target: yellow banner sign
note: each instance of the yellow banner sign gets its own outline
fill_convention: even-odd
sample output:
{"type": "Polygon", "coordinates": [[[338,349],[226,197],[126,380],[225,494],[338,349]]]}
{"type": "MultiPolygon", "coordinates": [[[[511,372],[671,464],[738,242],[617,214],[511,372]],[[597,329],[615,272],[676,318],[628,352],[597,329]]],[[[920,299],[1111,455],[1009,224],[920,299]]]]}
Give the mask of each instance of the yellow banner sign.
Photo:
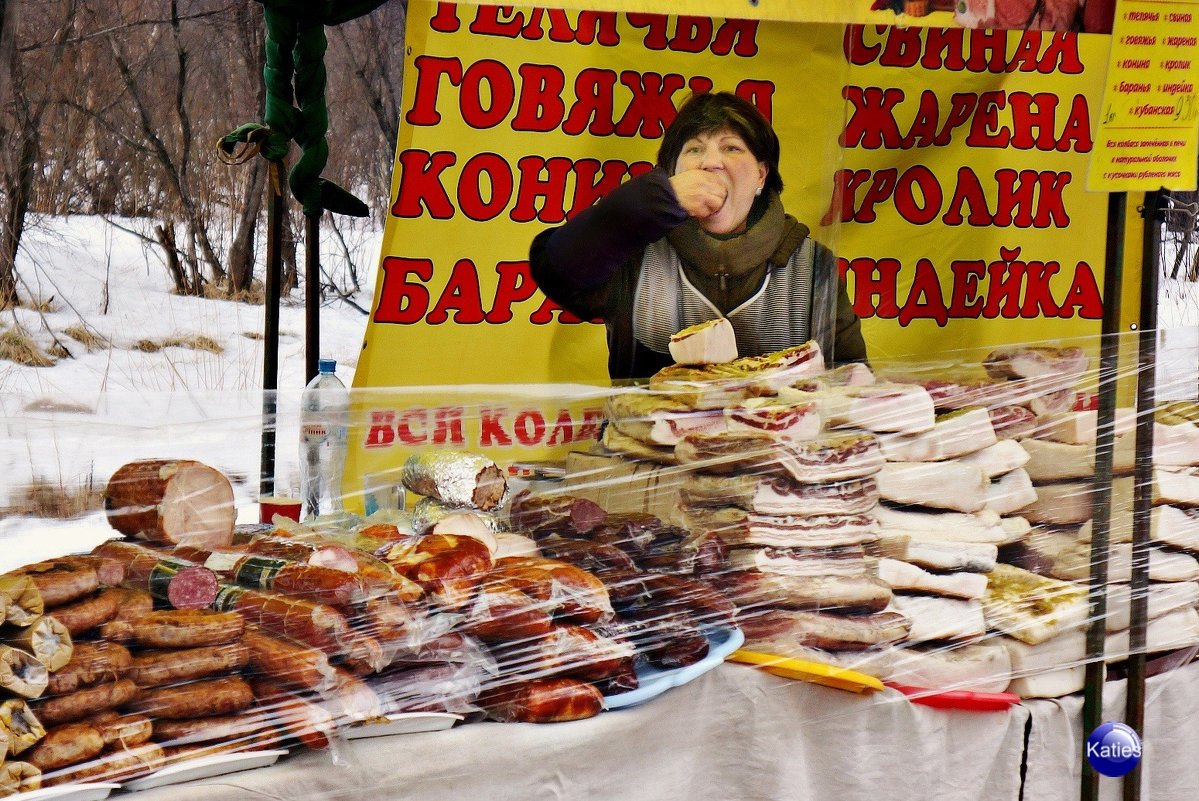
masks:
{"type": "MultiPolygon", "coordinates": [[[[1048,2],[1033,0],[597,0],[557,0],[555,7],[563,10],[606,13],[624,12],[638,19],[654,15],[687,17],[724,17],[795,22],[898,25],[905,27],[961,27],[983,29],[1026,29],[1071,32],[1108,33],[1111,29],[1114,0],[1055,0],[1048,2]]],[[[498,15],[507,16],[509,7],[499,7],[498,15]]]]}
{"type": "Polygon", "coordinates": [[[650,169],[663,132],[688,93],[727,88],[752,101],[773,123],[782,144],[783,205],[839,256],[874,361],[984,349],[1001,343],[1096,336],[1100,320],[1105,198],[1083,188],[1108,47],[1107,37],[1048,32],[852,26],[413,2],[409,7],[402,124],[373,311],[355,381],[355,387],[472,385],[485,396],[464,405],[449,392],[389,400],[379,393],[359,407],[349,474],[384,471],[409,449],[430,444],[485,450],[506,461],[553,458],[590,437],[602,403],[591,397],[566,403],[535,395],[514,399],[511,385],[606,384],[604,328],[569,316],[542,295],[529,277],[528,246],[536,233],[568,219],[624,180],[650,169]]]}
{"type": "Polygon", "coordinates": [[[1199,3],[1186,0],[1119,0],[1113,34],[1109,65],[1095,147],[1087,182],[1092,190],[1114,191],[1170,189],[1187,190],[1196,189],[1199,121],[1199,3]]]}
{"type": "Polygon", "coordinates": [[[840,199],[820,221],[844,224],[838,247],[873,359],[904,358],[956,349],[979,352],[1001,344],[1097,335],[1102,312],[1103,221],[1106,217],[1106,197],[1085,191],[1085,172],[1093,145],[1092,130],[1107,52],[1106,37],[1030,32],[970,32],[864,27],[850,27],[842,50],[849,65],[843,84],[848,113],[839,136],[845,165],[836,173],[834,196],[840,199]]]}

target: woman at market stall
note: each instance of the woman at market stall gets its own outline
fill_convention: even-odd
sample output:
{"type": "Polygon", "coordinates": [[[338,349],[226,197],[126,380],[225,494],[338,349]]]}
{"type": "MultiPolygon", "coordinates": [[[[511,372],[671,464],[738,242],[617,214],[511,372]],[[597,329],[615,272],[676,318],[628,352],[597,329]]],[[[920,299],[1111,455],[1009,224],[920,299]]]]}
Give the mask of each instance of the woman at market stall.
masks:
{"type": "Polygon", "coordinates": [[[668,350],[670,336],[686,327],[723,316],[732,323],[740,356],[762,355],[816,339],[829,363],[866,360],[865,344],[831,251],[811,238],[808,227],[785,213],[780,197],[784,185],[778,169],[780,142],[769,122],[752,104],[727,91],[693,96],[678,111],[659,148],[656,169],[628,181],[565,224],[539,233],[530,247],[531,271],[543,292],[560,306],[586,320],[602,320],[607,328],[610,376],[614,379],[643,378],[672,363],[668,350]]]}

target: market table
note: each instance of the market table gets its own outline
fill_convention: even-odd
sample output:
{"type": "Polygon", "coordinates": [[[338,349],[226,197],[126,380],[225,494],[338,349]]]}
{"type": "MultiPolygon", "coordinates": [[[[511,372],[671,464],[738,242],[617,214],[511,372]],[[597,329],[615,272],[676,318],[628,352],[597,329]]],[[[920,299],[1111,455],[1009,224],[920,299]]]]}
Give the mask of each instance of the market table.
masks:
{"type": "Polygon", "coordinates": [[[1027,710],[1022,707],[991,713],[945,711],[912,704],[892,689],[866,696],[776,677],[747,666],[728,664],[639,707],[607,712],[589,720],[549,725],[476,723],[445,731],[343,742],[332,765],[329,752],[298,752],[272,767],[138,793],[138,801],[277,799],[400,799],[422,801],[521,799],[693,799],[697,801],[821,798],[851,801],[958,799],[1005,801],[1018,798],[1027,710]]]}
{"type": "MultiPolygon", "coordinates": [[[[1147,679],[1146,683],[1142,798],[1158,801],[1194,801],[1199,795],[1199,661],[1147,679]]],[[[1031,716],[1026,782],[1024,798],[1030,801],[1073,801],[1079,797],[1082,744],[1082,694],[1062,698],[1023,702],[1031,716]]],[[[1127,680],[1107,681],[1104,692],[1104,720],[1124,720],[1127,680]]],[[[1101,778],[1099,784],[1100,798],[1113,800],[1121,798],[1121,781],[1101,778]]]]}

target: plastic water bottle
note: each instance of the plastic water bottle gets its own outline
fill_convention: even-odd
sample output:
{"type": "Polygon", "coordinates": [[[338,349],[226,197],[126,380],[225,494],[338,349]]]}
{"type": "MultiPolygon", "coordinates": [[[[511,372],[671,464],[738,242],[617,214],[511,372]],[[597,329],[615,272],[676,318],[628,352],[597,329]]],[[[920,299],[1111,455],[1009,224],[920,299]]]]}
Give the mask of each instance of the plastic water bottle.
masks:
{"type": "Polygon", "coordinates": [[[320,359],[319,372],[305,388],[301,398],[301,451],[300,456],[301,494],[306,510],[305,519],[342,511],[342,479],[346,453],[349,411],[349,394],[345,386],[335,375],[336,361],[331,359],[320,359]]]}

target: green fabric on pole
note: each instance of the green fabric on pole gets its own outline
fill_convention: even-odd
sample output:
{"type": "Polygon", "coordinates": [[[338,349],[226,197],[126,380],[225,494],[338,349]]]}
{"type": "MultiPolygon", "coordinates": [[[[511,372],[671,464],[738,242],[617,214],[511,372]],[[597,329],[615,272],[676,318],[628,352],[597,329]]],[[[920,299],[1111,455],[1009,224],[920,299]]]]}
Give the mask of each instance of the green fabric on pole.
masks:
{"type": "Polygon", "coordinates": [[[314,2],[302,0],[257,0],[265,8],[280,10],[298,20],[315,20],[326,26],[335,26],[369,13],[388,0],[357,0],[353,2],[337,2],[337,0],[323,0],[323,2],[314,2]]]}
{"type": "Polygon", "coordinates": [[[318,21],[306,21],[299,24],[293,50],[295,100],[299,113],[299,126],[291,136],[301,148],[302,154],[289,174],[289,185],[306,213],[311,215],[320,213],[320,175],[327,163],[329,148],[325,137],[328,127],[328,114],[325,102],[326,75],[323,58],[328,45],[323,24],[318,21]]]}
{"type": "Polygon", "coordinates": [[[324,27],[343,23],[373,11],[387,0],[360,0],[353,2],[286,0],[257,0],[263,6],[266,32],[264,79],[266,94],[263,125],[248,122],[223,137],[219,145],[224,152],[231,153],[236,145],[260,138],[260,154],[271,160],[283,160],[293,140],[300,147],[301,155],[289,174],[289,187],[308,215],[318,215],[324,210],[343,215],[366,217],[369,211],[365,203],[320,175],[328,162],[328,111],[325,99],[326,77],[324,57],[327,46],[324,27]]]}

